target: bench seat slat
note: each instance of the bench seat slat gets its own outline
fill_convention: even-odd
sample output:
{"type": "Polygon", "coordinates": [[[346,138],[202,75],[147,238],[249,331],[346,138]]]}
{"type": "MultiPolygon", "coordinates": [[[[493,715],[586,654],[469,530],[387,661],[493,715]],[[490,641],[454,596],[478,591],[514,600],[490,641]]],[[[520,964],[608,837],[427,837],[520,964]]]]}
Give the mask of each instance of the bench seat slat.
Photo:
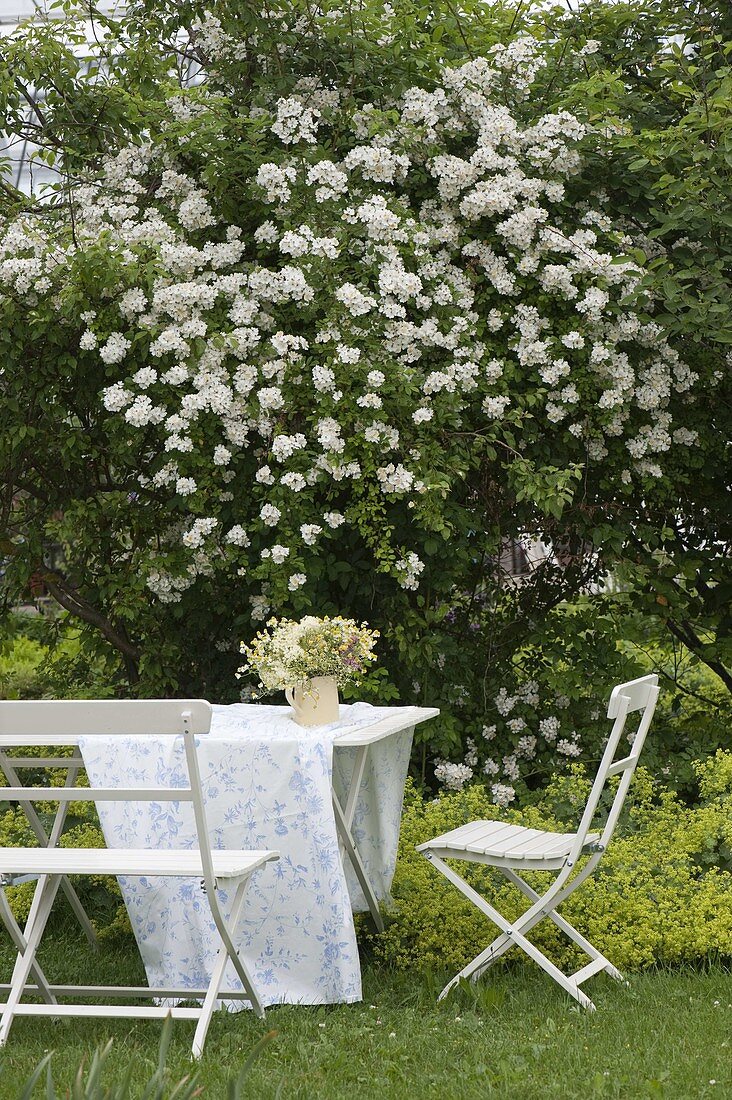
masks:
{"type": "MultiPolygon", "coordinates": [[[[34,848],[5,848],[0,851],[0,875],[30,874],[95,875],[200,877],[203,873],[199,850],[170,850],[71,848],[58,849],[34,848]]],[[[216,850],[211,853],[215,878],[233,878],[247,875],[266,862],[279,856],[276,851],[216,850]]]]}

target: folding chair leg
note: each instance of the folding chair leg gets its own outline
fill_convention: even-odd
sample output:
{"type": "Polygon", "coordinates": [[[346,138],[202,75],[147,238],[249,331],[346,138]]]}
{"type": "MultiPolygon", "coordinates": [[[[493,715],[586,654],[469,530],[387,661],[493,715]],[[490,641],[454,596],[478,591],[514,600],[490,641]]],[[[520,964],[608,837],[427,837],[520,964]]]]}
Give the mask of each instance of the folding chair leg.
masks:
{"type": "MultiPolygon", "coordinates": [[[[602,960],[604,972],[617,981],[624,982],[624,977],[602,953],[564,918],[554,910],[549,910],[546,915],[562,932],[594,961],[602,960]]],[[[535,891],[516,873],[506,868],[501,868],[504,874],[522,893],[533,901],[541,900],[541,896],[535,891]]]]}
{"type": "MultiPolygon", "coordinates": [[[[264,1011],[247,968],[241,959],[225,926],[215,898],[211,904],[213,916],[222,939],[222,945],[201,1010],[201,1014],[195,1031],[192,1048],[192,1057],[196,1059],[201,1056],[206,1036],[217,1001],[220,997],[220,988],[229,959],[234,966],[256,1014],[261,1019],[264,1015],[264,1011]]],[[[246,893],[250,880],[250,875],[238,884],[232,906],[229,921],[231,929],[235,929],[242,911],[246,893]]]]}
{"type": "MultiPolygon", "coordinates": [[[[26,950],[27,943],[22,931],[13,914],[5,894],[4,888],[0,887],[0,916],[8,932],[13,943],[20,955],[26,950]]],[[[34,962],[31,972],[39,988],[40,993],[47,1004],[56,1004],[56,998],[52,992],[43,971],[38,963],[34,962]]]]}
{"type": "MultiPolygon", "coordinates": [[[[514,929],[526,933],[544,918],[548,917],[564,930],[573,929],[570,938],[581,946],[580,939],[591,951],[587,952],[593,960],[600,957],[599,953],[591,955],[597,950],[556,913],[556,907],[564,902],[591,873],[594,865],[591,860],[568,886],[565,881],[568,873],[563,870],[544,895],[540,895],[534,891],[513,872],[503,867],[498,868],[527,896],[534,900],[534,904],[523,914],[514,925],[514,929]]],[[[490,956],[477,970],[472,979],[477,980],[485,970],[512,947],[517,941],[505,932],[495,940],[485,954],[490,956]]],[[[614,972],[613,976],[620,973],[605,959],[604,961],[614,972]]],[[[593,967],[593,974],[605,967],[593,967]]]]}
{"type": "Polygon", "coordinates": [[[61,882],[61,875],[43,875],[39,877],[36,893],[41,893],[32,924],[30,918],[25,935],[26,945],[16,964],[7,1000],[2,1006],[0,1017],[0,1047],[5,1044],[14,1018],[16,1008],[23,994],[30,973],[34,966],[36,953],[61,882]]]}
{"type": "Polygon", "coordinates": [[[542,910],[543,905],[553,899],[553,894],[560,896],[558,879],[547,893],[514,923],[510,923],[459,875],[442,860],[432,853],[428,853],[428,858],[446,878],[503,932],[500,936],[456,975],[441,992],[439,1000],[443,999],[461,979],[470,977],[474,980],[499,957],[513,946],[519,947],[581,1005],[591,1011],[595,1009],[593,1002],[582,992],[577,983],[565,974],[522,934],[524,929],[528,930],[546,915],[542,910]]]}
{"type": "MultiPolygon", "coordinates": [[[[39,909],[44,897],[44,891],[43,886],[44,876],[39,876],[34,893],[32,898],[28,916],[26,922],[25,934],[20,933],[25,945],[25,936],[37,920],[39,909]]],[[[16,943],[18,950],[10,982],[11,989],[15,979],[16,973],[22,965],[22,961],[25,947],[21,947],[16,943]]],[[[64,875],[60,880],[61,889],[67,880],[64,875]]],[[[34,959],[34,968],[38,965],[34,959]]],[[[52,1001],[46,1003],[55,1003],[52,1001]]]]}
{"type": "MultiPolygon", "coordinates": [[[[20,805],[41,846],[53,848],[57,846],[64,824],[69,804],[63,803],[59,805],[50,836],[47,834],[32,802],[20,801],[20,805]]],[[[64,876],[61,887],[87,939],[92,947],[96,948],[98,944],[96,932],[81,902],[75,889],[68,878],[64,876]]],[[[0,768],[11,786],[24,786],[9,757],[4,752],[0,752],[0,768]]],[[[69,758],[65,787],[73,786],[80,768],[84,764],[78,755],[78,767],[75,758],[69,758]]]]}

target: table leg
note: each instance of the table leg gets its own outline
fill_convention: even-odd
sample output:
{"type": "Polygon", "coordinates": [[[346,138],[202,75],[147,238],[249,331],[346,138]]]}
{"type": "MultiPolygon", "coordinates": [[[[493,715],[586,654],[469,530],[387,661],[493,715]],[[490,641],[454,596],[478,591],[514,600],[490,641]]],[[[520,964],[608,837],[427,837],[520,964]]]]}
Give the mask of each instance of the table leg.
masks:
{"type": "Polygon", "coordinates": [[[333,790],[332,797],[337,831],[342,848],[349,858],[365,897],[373,919],[379,932],[384,932],[384,924],[375,892],[369,878],[352,834],[352,826],[368,755],[368,746],[360,746],[356,751],[356,757],[344,808],[333,790]]]}

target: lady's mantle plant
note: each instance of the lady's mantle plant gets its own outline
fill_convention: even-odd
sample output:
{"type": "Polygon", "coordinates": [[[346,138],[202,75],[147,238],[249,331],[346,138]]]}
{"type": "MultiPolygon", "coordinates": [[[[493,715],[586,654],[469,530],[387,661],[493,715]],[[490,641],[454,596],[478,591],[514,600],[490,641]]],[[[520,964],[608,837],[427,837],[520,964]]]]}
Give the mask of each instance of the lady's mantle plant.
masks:
{"type": "Polygon", "coordinates": [[[307,681],[314,677],[328,676],[336,679],[339,687],[360,679],[375,658],[373,650],[379,632],[369,630],[365,624],[358,625],[353,619],[307,616],[298,622],[273,619],[268,622],[265,630],[259,632],[249,645],[241,644],[241,652],[247,657],[247,664],[239,670],[240,675],[252,670],[258,675],[261,687],[268,692],[307,681]]]}

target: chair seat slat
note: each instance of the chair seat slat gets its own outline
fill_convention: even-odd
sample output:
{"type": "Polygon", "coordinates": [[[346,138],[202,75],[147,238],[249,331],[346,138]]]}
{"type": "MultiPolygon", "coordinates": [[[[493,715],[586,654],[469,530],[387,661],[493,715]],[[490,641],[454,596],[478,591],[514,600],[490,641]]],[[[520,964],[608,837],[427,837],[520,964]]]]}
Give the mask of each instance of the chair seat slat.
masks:
{"type": "MultiPolygon", "coordinates": [[[[572,836],[566,841],[563,835],[547,833],[536,830],[525,829],[515,825],[511,834],[495,839],[489,838],[488,843],[482,847],[486,853],[496,854],[509,859],[540,858],[545,855],[568,851],[571,844],[572,836]]],[[[467,850],[474,852],[481,850],[474,845],[470,845],[467,850]]]]}
{"type": "Polygon", "coordinates": [[[468,845],[472,843],[478,843],[481,839],[495,838],[512,830],[514,826],[496,821],[478,821],[462,826],[439,836],[428,843],[432,846],[454,847],[459,850],[466,850],[468,845]]]}
{"type": "MultiPolygon", "coordinates": [[[[497,822],[474,822],[473,827],[465,826],[436,838],[417,849],[423,851],[429,848],[438,848],[445,852],[452,850],[458,858],[462,853],[476,855],[485,854],[507,859],[528,860],[555,859],[560,856],[568,854],[576,837],[575,833],[557,833],[497,822]]],[[[597,839],[598,833],[588,834],[587,842],[592,843],[597,839]]]]}
{"type": "Polygon", "coordinates": [[[521,830],[509,839],[504,848],[506,855],[511,857],[522,858],[525,852],[532,849],[540,851],[546,847],[548,835],[545,831],[517,827],[521,830]]]}
{"type": "Polygon", "coordinates": [[[458,846],[467,843],[472,839],[481,835],[493,823],[484,821],[476,821],[451,830],[440,838],[458,846]]]}
{"type": "Polygon", "coordinates": [[[511,857],[522,858],[535,858],[539,856],[553,854],[570,849],[575,834],[556,835],[550,832],[541,832],[537,835],[530,835],[531,831],[508,850],[506,854],[511,857]]]}
{"type": "Polygon", "coordinates": [[[483,823],[482,829],[478,832],[464,839],[463,844],[466,850],[470,850],[475,846],[479,846],[490,845],[498,843],[504,838],[510,836],[515,827],[509,824],[493,821],[488,821],[483,823]]]}

